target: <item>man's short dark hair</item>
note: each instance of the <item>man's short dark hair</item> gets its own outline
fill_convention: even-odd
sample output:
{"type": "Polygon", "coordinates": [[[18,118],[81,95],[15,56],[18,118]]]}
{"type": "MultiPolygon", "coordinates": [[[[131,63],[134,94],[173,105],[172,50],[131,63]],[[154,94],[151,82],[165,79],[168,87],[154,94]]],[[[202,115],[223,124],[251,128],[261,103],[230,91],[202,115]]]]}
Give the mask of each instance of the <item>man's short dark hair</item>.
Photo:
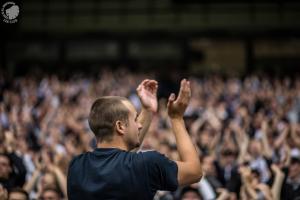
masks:
{"type": "Polygon", "coordinates": [[[93,104],[91,108],[90,114],[88,119],[89,125],[91,129],[94,133],[97,139],[101,141],[105,140],[110,141],[111,141],[113,134],[114,125],[117,120],[125,121],[127,124],[128,120],[129,109],[121,102],[124,101],[128,101],[127,99],[123,97],[113,96],[104,96],[106,97],[101,97],[96,100],[93,104]]]}
{"type": "Polygon", "coordinates": [[[10,197],[11,193],[22,193],[26,198],[26,200],[29,200],[29,195],[24,189],[17,187],[18,188],[14,188],[9,191],[9,195],[10,197]]]}

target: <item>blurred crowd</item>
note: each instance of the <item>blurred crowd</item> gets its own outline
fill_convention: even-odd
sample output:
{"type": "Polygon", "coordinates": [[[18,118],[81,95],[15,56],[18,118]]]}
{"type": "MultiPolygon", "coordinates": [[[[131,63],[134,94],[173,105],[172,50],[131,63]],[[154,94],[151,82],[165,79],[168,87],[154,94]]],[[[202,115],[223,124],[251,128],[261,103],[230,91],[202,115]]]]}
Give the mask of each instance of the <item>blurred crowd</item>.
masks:
{"type": "MultiPolygon", "coordinates": [[[[215,76],[205,78],[187,77],[191,81],[192,91],[192,98],[185,114],[185,122],[192,139],[197,148],[203,166],[204,176],[200,182],[181,188],[174,192],[159,191],[154,200],[167,200],[260,199],[273,200],[286,199],[291,200],[300,199],[300,80],[287,78],[281,79],[262,77],[253,75],[243,78],[223,78],[215,76]]],[[[93,133],[89,129],[87,118],[92,103],[98,96],[109,95],[127,96],[139,110],[141,106],[136,91],[137,85],[145,78],[155,79],[154,74],[138,73],[132,73],[124,69],[115,71],[103,70],[95,77],[76,76],[66,79],[59,78],[54,75],[46,75],[40,78],[29,75],[8,80],[7,78],[0,75],[0,200],[24,200],[31,199],[54,200],[67,199],[66,184],[68,165],[71,159],[78,154],[88,151],[93,151],[96,145],[93,133]]],[[[166,107],[167,102],[165,98],[159,98],[159,111],[155,114],[148,133],[142,146],[142,150],[154,149],[175,160],[179,159],[176,149],[175,139],[172,133],[168,119],[166,107]]],[[[159,81],[159,88],[168,89],[168,84],[162,85],[159,81]]],[[[179,79],[173,81],[179,83],[179,79]]]]}

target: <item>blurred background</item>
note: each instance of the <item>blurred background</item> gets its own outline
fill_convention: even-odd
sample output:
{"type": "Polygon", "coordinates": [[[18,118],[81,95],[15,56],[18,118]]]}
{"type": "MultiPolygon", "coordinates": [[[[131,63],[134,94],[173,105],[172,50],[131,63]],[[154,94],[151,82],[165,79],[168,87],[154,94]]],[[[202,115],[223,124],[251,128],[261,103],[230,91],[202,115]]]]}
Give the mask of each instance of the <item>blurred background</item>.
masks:
{"type": "Polygon", "coordinates": [[[20,13],[16,24],[7,24],[2,21],[1,54],[0,53],[1,66],[12,75],[25,73],[29,70],[38,70],[59,73],[66,73],[71,69],[75,71],[97,71],[99,67],[107,65],[113,68],[124,66],[136,71],[151,70],[177,69],[199,75],[215,73],[227,75],[244,75],[254,72],[265,72],[276,75],[288,74],[292,75],[299,71],[300,41],[300,3],[296,0],[252,0],[248,1],[230,0],[225,2],[220,0],[114,0],[107,1],[99,0],[88,0],[84,1],[76,0],[29,0],[16,2],[20,7],[20,13]]]}
{"type": "Polygon", "coordinates": [[[23,196],[22,200],[35,199],[67,199],[67,174],[69,162],[77,155],[95,149],[95,138],[89,127],[87,120],[91,104],[98,96],[115,95],[128,97],[139,111],[141,106],[136,90],[139,83],[146,78],[159,80],[158,94],[159,110],[153,117],[152,123],[143,144],[142,150],[154,149],[174,160],[179,159],[166,108],[166,98],[173,92],[177,93],[180,80],[184,77],[191,81],[192,97],[184,117],[188,131],[199,153],[205,175],[200,182],[173,192],[158,191],[154,200],[190,200],[283,199],[294,200],[300,197],[300,0],[226,0],[51,0],[30,0],[9,2],[1,0],[0,45],[0,200],[16,199],[16,195],[23,196]]]}

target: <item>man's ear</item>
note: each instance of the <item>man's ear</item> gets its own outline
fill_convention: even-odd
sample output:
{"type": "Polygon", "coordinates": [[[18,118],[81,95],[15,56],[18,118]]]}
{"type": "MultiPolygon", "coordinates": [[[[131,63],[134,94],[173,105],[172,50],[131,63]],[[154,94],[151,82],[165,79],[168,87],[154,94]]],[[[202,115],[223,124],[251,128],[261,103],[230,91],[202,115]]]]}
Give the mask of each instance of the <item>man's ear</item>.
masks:
{"type": "Polygon", "coordinates": [[[124,135],[126,130],[126,124],[123,122],[119,120],[117,122],[116,120],[115,126],[116,132],[121,135],[124,135]]]}

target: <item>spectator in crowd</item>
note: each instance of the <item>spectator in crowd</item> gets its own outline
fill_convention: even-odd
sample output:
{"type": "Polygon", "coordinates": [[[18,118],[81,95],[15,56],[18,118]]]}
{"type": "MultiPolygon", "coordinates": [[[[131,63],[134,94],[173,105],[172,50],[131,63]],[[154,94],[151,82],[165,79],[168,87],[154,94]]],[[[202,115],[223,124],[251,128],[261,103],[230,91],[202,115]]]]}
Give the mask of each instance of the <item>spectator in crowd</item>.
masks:
{"type": "Polygon", "coordinates": [[[198,189],[190,187],[191,186],[186,186],[188,187],[184,187],[181,191],[180,198],[180,200],[202,200],[201,196],[198,190],[198,189]]]}
{"type": "Polygon", "coordinates": [[[0,184],[9,190],[15,187],[22,187],[25,181],[25,177],[26,173],[25,168],[22,162],[24,162],[18,156],[13,153],[10,154],[2,153],[0,155],[0,184]]]}
{"type": "Polygon", "coordinates": [[[60,192],[57,190],[53,188],[49,187],[48,188],[44,188],[44,189],[41,194],[40,199],[41,200],[62,200],[63,198],[61,196],[60,192]]]}
{"type": "Polygon", "coordinates": [[[10,191],[8,195],[8,200],[29,200],[29,196],[27,192],[24,190],[20,188],[15,188],[11,190],[10,191]]]}
{"type": "Polygon", "coordinates": [[[285,178],[281,193],[281,198],[284,199],[300,199],[300,152],[298,149],[292,152],[290,164],[288,168],[286,168],[285,172],[287,173],[285,178]]]}
{"type": "Polygon", "coordinates": [[[205,175],[198,184],[198,188],[204,200],[216,199],[217,195],[217,191],[223,187],[222,183],[219,180],[217,176],[217,172],[215,164],[215,160],[214,156],[210,155],[206,155],[202,157],[203,172],[204,171],[205,171],[205,175]]]}

